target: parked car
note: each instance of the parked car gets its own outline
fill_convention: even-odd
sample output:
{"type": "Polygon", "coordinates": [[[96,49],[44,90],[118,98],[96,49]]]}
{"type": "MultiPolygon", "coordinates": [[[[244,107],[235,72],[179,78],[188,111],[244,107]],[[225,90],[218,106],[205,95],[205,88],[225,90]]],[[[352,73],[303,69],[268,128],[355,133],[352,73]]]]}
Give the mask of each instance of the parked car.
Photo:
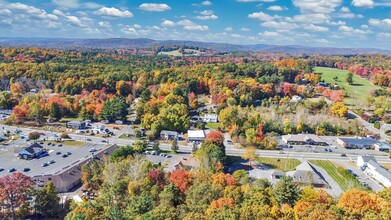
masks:
{"type": "Polygon", "coordinates": [[[59,151],[55,153],[57,154],[55,155],[60,155],[62,153],[59,151]]]}
{"type": "Polygon", "coordinates": [[[65,158],[69,156],[67,154],[63,154],[62,157],[65,158]]]}
{"type": "Polygon", "coordinates": [[[62,144],[58,144],[58,147],[62,147],[63,145],[62,144]]]}
{"type": "Polygon", "coordinates": [[[11,173],[16,171],[16,169],[14,168],[10,168],[8,171],[8,173],[11,173]]]}
{"type": "Polygon", "coordinates": [[[87,141],[92,141],[92,140],[88,138],[87,141]]]}
{"type": "Polygon", "coordinates": [[[227,142],[229,145],[233,145],[233,142],[231,140],[227,140],[227,142]]]}
{"type": "Polygon", "coordinates": [[[53,160],[51,160],[47,163],[52,164],[56,162],[53,160]]]}
{"type": "Polygon", "coordinates": [[[25,168],[24,167],[23,172],[27,172],[31,170],[30,168],[25,168]]]}
{"type": "Polygon", "coordinates": [[[103,140],[100,142],[107,143],[107,141],[105,140],[103,140]]]}
{"type": "Polygon", "coordinates": [[[345,154],[341,154],[341,157],[347,157],[347,155],[345,154]]]}
{"type": "Polygon", "coordinates": [[[0,172],[4,171],[4,168],[0,167],[0,172]]]}
{"type": "Polygon", "coordinates": [[[72,154],[71,152],[66,152],[66,156],[67,154],[68,156],[72,154]]]}
{"type": "Polygon", "coordinates": [[[43,162],[42,167],[45,167],[49,165],[48,163],[44,163],[43,162]]]}
{"type": "Polygon", "coordinates": [[[95,152],[97,150],[94,148],[92,148],[88,151],[91,152],[95,152]]]}

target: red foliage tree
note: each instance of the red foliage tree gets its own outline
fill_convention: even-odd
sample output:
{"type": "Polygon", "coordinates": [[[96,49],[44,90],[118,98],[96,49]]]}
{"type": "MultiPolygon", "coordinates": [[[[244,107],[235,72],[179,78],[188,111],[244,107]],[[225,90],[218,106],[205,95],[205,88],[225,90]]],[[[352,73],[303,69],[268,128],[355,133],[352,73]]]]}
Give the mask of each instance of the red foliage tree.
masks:
{"type": "Polygon", "coordinates": [[[148,175],[148,179],[153,183],[157,185],[162,189],[164,188],[165,181],[164,174],[163,172],[157,169],[154,169],[150,171],[148,175]]]}
{"type": "Polygon", "coordinates": [[[25,202],[28,194],[31,190],[33,186],[33,182],[31,178],[21,173],[17,172],[0,178],[0,204],[5,205],[6,204],[10,206],[13,219],[16,219],[15,213],[15,209],[21,205],[25,202]]]}
{"type": "Polygon", "coordinates": [[[206,136],[206,140],[209,140],[217,144],[218,145],[223,145],[224,141],[224,136],[222,132],[218,131],[212,131],[206,136]]]}
{"type": "Polygon", "coordinates": [[[191,184],[192,183],[193,175],[189,172],[185,170],[180,169],[172,172],[170,176],[170,182],[172,183],[179,188],[181,192],[183,192],[187,190],[191,184]]]}

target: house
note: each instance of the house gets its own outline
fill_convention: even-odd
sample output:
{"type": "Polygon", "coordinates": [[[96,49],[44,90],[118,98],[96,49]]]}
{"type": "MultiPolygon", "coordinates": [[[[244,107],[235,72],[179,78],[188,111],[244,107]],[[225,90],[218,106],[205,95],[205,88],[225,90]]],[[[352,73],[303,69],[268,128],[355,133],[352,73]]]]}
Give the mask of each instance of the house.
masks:
{"type": "Polygon", "coordinates": [[[282,171],[278,170],[274,170],[271,174],[271,178],[275,180],[279,180],[281,177],[285,176],[285,173],[282,171]]]}
{"type": "Polygon", "coordinates": [[[178,132],[174,131],[162,130],[160,133],[160,139],[163,140],[178,140],[178,132]]]}
{"type": "Polygon", "coordinates": [[[43,147],[39,144],[38,143],[34,143],[29,146],[21,149],[18,153],[19,158],[29,160],[31,159],[40,157],[45,151],[43,147]]]}
{"type": "Polygon", "coordinates": [[[218,122],[218,118],[217,114],[205,114],[203,117],[203,121],[207,123],[216,123],[218,122]]]}
{"type": "Polygon", "coordinates": [[[327,184],[321,175],[311,164],[306,161],[297,166],[294,171],[287,172],[286,175],[292,177],[294,182],[300,185],[306,186],[311,185],[315,187],[323,187],[327,185],[327,184]]]}
{"type": "Polygon", "coordinates": [[[380,127],[380,131],[384,132],[382,133],[387,133],[391,132],[391,124],[384,124],[380,127]]]}
{"type": "Polygon", "coordinates": [[[385,142],[379,141],[378,143],[374,144],[374,146],[375,150],[380,151],[390,151],[391,149],[391,145],[385,142]]]}
{"type": "Polygon", "coordinates": [[[198,164],[194,157],[190,156],[184,156],[182,157],[175,157],[172,159],[171,159],[169,163],[165,169],[165,171],[170,172],[171,172],[178,169],[192,170],[198,166],[198,164]]]}
{"type": "Polygon", "coordinates": [[[320,138],[316,135],[312,134],[299,134],[295,135],[286,135],[282,136],[282,139],[285,144],[298,145],[314,145],[327,146],[327,142],[320,138]]]}
{"type": "Polygon", "coordinates": [[[391,187],[391,173],[386,169],[377,163],[377,160],[372,156],[359,156],[357,160],[357,165],[369,176],[370,176],[378,182],[385,186],[386,187],[391,187]]]}
{"type": "Polygon", "coordinates": [[[83,121],[71,121],[67,122],[67,128],[78,129],[86,129],[87,127],[87,123],[83,121]]]}
{"type": "Polygon", "coordinates": [[[85,164],[89,163],[93,156],[95,160],[96,159],[101,161],[105,154],[106,155],[111,155],[114,150],[118,148],[118,145],[113,145],[107,148],[103,148],[94,153],[94,155],[82,159],[77,161],[71,165],[63,168],[63,169],[52,174],[42,175],[37,175],[32,178],[35,183],[37,188],[42,188],[49,181],[53,182],[58,192],[61,193],[67,192],[77,186],[81,185],[81,167],[85,164]]]}
{"type": "Polygon", "coordinates": [[[115,124],[122,125],[123,123],[123,121],[121,120],[117,120],[116,119],[115,124]]]}
{"type": "Polygon", "coordinates": [[[375,114],[373,114],[369,112],[364,112],[366,113],[363,113],[361,117],[363,117],[361,118],[367,121],[375,116],[373,115],[375,114]]]}
{"type": "Polygon", "coordinates": [[[188,142],[201,142],[205,140],[206,136],[205,131],[203,130],[188,130],[188,142]]]}
{"type": "Polygon", "coordinates": [[[369,149],[374,148],[374,144],[378,143],[379,142],[375,139],[367,137],[355,137],[351,138],[351,137],[344,138],[340,137],[342,138],[337,138],[336,142],[344,147],[348,149],[369,149]]]}
{"type": "Polygon", "coordinates": [[[301,99],[303,98],[297,95],[293,95],[291,99],[291,102],[302,102],[303,99],[301,99]]]}
{"type": "Polygon", "coordinates": [[[8,115],[8,116],[12,114],[12,110],[2,109],[0,109],[0,115],[8,115]]]}

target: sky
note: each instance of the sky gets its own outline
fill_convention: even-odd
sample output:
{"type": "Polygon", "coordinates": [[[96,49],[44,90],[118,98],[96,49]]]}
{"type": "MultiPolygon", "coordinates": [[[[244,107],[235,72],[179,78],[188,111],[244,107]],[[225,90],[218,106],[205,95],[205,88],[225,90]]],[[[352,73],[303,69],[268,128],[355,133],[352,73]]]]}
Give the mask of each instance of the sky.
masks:
{"type": "Polygon", "coordinates": [[[186,40],[240,44],[262,44],[340,47],[369,47],[385,49],[391,49],[391,0],[211,0],[207,1],[199,0],[30,0],[19,1],[0,0],[0,37],[88,38],[149,38],[159,40],[186,40]]]}

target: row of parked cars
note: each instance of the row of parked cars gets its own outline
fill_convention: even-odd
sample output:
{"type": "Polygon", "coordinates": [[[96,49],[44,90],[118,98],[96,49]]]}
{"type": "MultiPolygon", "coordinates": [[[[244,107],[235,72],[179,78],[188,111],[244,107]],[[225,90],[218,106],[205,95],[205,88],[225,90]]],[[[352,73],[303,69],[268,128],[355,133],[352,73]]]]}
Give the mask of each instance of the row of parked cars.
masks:
{"type": "Polygon", "coordinates": [[[161,157],[171,158],[171,155],[169,155],[165,153],[160,153],[156,151],[146,151],[143,153],[150,155],[163,156],[161,157]]]}

